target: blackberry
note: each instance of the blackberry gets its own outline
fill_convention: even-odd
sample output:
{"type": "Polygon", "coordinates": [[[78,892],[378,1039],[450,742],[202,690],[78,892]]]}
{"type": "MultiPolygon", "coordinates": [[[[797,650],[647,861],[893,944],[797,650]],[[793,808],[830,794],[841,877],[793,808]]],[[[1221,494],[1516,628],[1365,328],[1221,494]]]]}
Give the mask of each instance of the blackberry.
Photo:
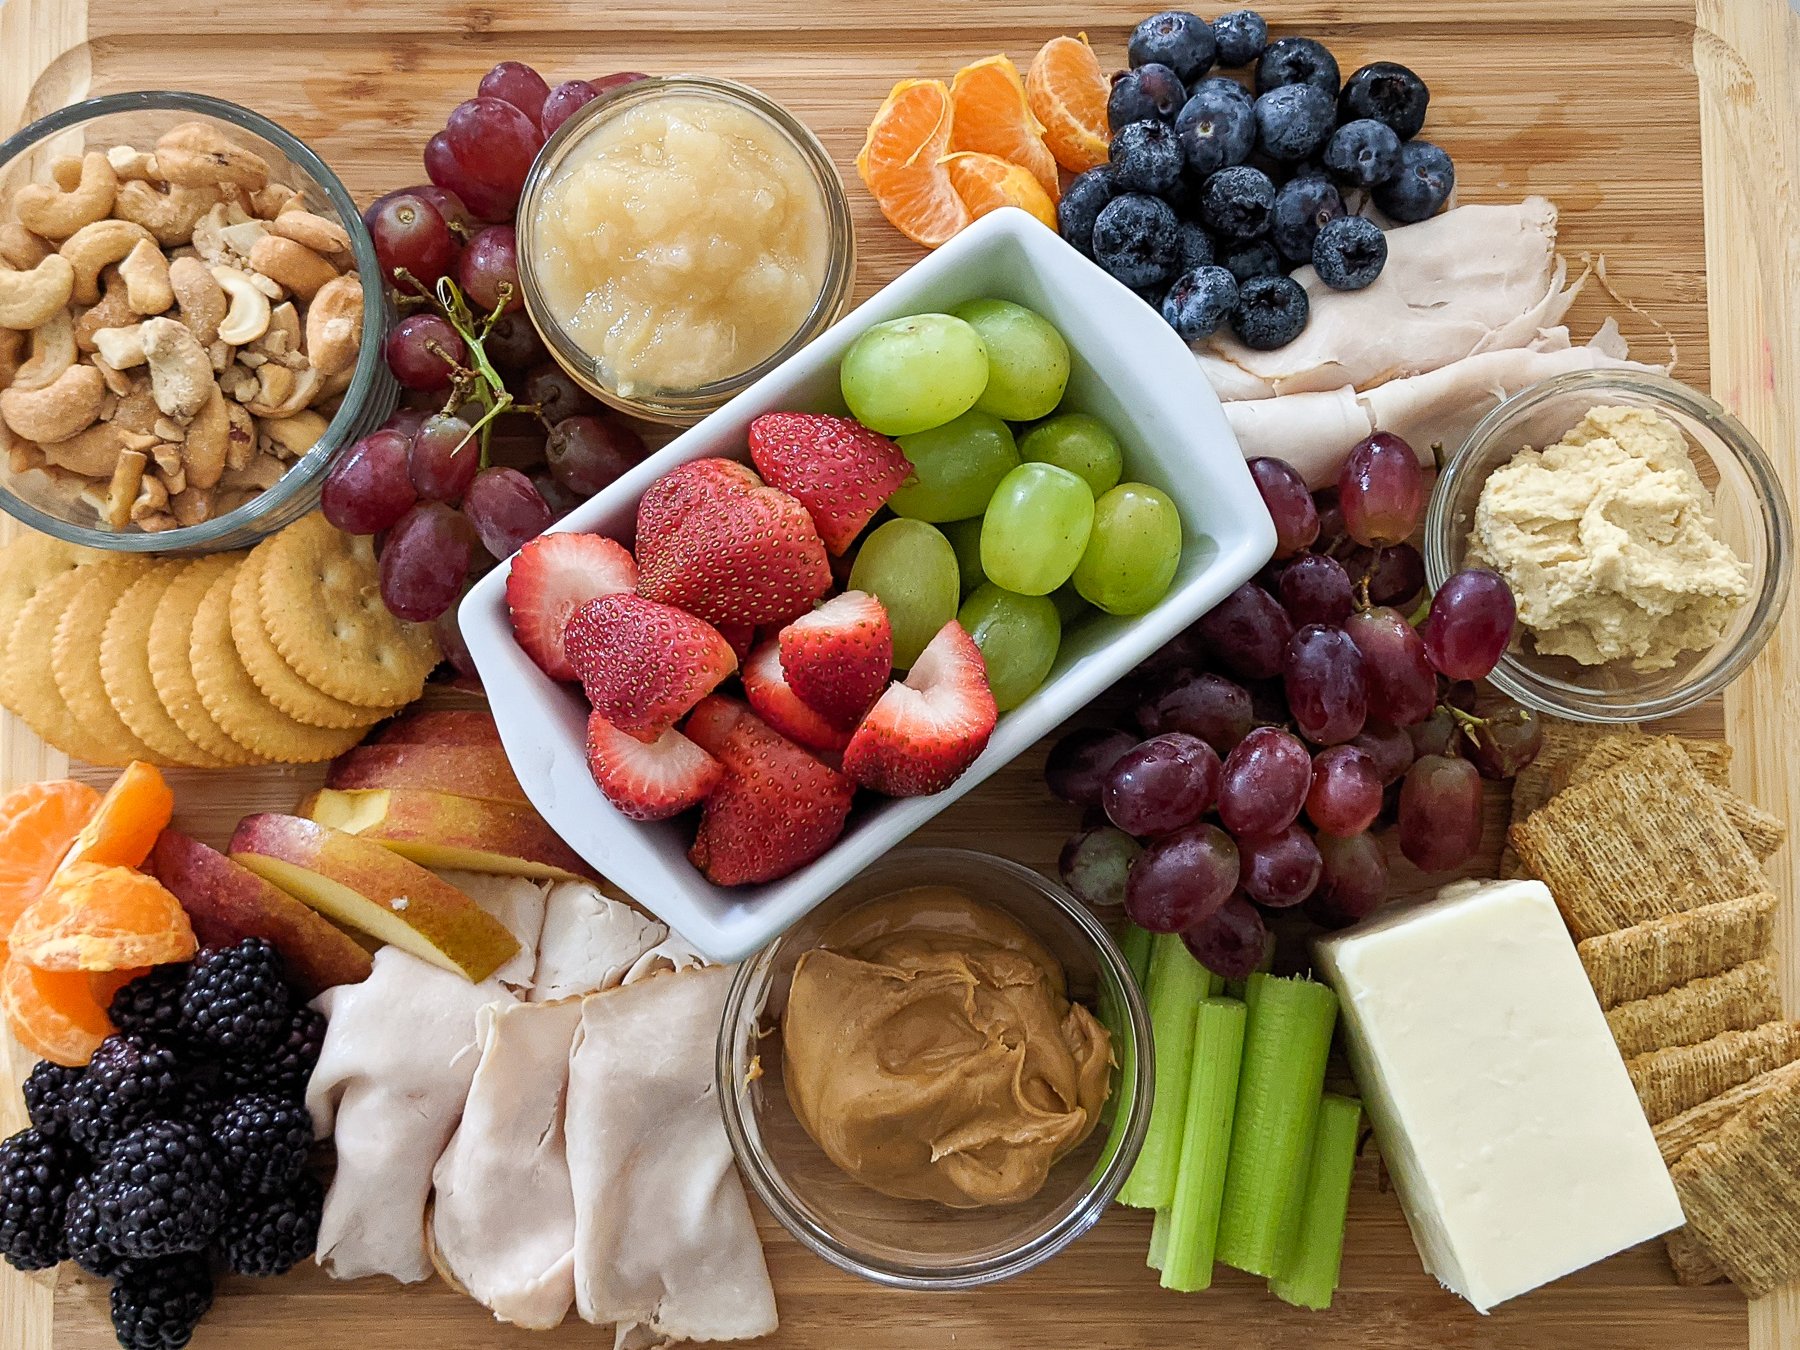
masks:
{"type": "Polygon", "coordinates": [[[246,1056],[258,1054],[271,1047],[287,1027],[292,1013],[292,998],[275,949],[263,939],[251,938],[226,948],[203,952],[196,960],[181,998],[183,1016],[196,1037],[231,1055],[246,1056]]]}
{"type": "Polygon", "coordinates": [[[315,1251],[321,1217],[324,1193],[320,1182],[310,1172],[302,1172],[286,1189],[237,1208],[227,1220],[217,1245],[229,1269],[238,1274],[252,1276],[282,1275],[315,1251]]]}
{"type": "Polygon", "coordinates": [[[242,1096],[225,1103],[213,1116],[209,1127],[215,1153],[228,1185],[257,1194],[275,1193],[290,1184],[303,1169],[313,1140],[311,1118],[303,1105],[273,1094],[259,1093],[242,1096]]]}
{"type": "Polygon", "coordinates": [[[132,1267],[120,1275],[111,1292],[110,1309],[115,1333],[123,1350],[178,1350],[189,1342],[196,1327],[213,1303],[213,1278],[204,1257],[179,1256],[132,1267]]]}
{"type": "Polygon", "coordinates": [[[45,1138],[66,1139],[73,1095],[82,1078],[83,1070],[40,1060],[23,1083],[23,1093],[30,1122],[45,1138]]]}
{"type": "Polygon", "coordinates": [[[69,1255],[81,1269],[96,1277],[109,1279],[118,1276],[130,1263],[115,1250],[100,1224],[92,1178],[84,1176],[73,1184],[65,1213],[64,1232],[69,1255]]]}
{"type": "Polygon", "coordinates": [[[294,1012],[285,1032],[271,1053],[252,1059],[233,1059],[221,1062],[219,1093],[223,1098],[253,1092],[275,1093],[295,1101],[303,1101],[311,1074],[318,1061],[326,1028],[326,1018],[314,1009],[303,1006],[294,1012]]]}
{"type": "Polygon", "coordinates": [[[69,1172],[69,1158],[54,1141],[34,1129],[26,1129],[0,1143],[0,1253],[17,1269],[29,1271],[53,1267],[68,1254],[63,1232],[63,1218],[72,1182],[69,1172]]]}
{"type": "Polygon", "coordinates": [[[93,1178],[98,1222],[117,1250],[133,1260],[151,1259],[204,1249],[223,1220],[229,1199],[218,1163],[205,1134],[192,1124],[170,1121],[154,1121],[120,1138],[93,1178]]]}
{"type": "Polygon", "coordinates": [[[120,1032],[169,1046],[180,1046],[186,1038],[187,1031],[182,1014],[181,997],[189,977],[190,967],[183,963],[159,966],[121,988],[113,997],[109,1010],[111,1021],[120,1032]]]}
{"type": "Polygon", "coordinates": [[[117,1033],[105,1039],[91,1057],[85,1076],[73,1089],[68,1119],[70,1138],[97,1155],[104,1153],[118,1137],[150,1120],[171,1113],[183,1091],[178,1062],[173,1050],[117,1033]]]}

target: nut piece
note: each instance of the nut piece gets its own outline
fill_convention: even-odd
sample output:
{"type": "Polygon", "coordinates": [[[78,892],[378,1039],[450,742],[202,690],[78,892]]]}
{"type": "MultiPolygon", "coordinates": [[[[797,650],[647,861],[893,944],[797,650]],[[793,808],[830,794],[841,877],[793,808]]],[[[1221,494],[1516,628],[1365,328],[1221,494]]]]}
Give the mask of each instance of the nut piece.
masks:
{"type": "Polygon", "coordinates": [[[45,462],[88,478],[105,478],[111,474],[120,456],[127,451],[150,451],[156,445],[153,438],[126,431],[115,422],[99,423],[67,439],[44,443],[40,448],[45,462]]]}
{"type": "Polygon", "coordinates": [[[210,488],[200,488],[190,482],[186,488],[169,499],[169,509],[180,526],[190,526],[202,523],[214,515],[214,490],[210,488]]]}
{"type": "Polygon", "coordinates": [[[106,219],[90,223],[80,228],[62,244],[60,252],[74,267],[74,301],[83,304],[96,304],[101,298],[99,275],[104,267],[122,260],[142,241],[155,242],[145,227],[127,221],[106,219]]]}
{"type": "Polygon", "coordinates": [[[128,145],[119,145],[111,148],[105,153],[121,184],[132,181],[162,182],[153,154],[128,145]]]}
{"type": "Polygon", "coordinates": [[[197,258],[183,257],[172,260],[169,270],[171,288],[179,308],[180,318],[201,344],[209,347],[218,340],[220,326],[227,316],[229,303],[226,294],[208,266],[197,258]]]}
{"type": "Polygon", "coordinates": [[[310,368],[296,372],[271,361],[258,369],[259,390],[246,406],[258,418],[277,419],[290,418],[306,409],[317,396],[321,382],[318,372],[310,368]]]}
{"type": "Polygon", "coordinates": [[[209,489],[217,484],[225,466],[230,437],[230,421],[227,410],[227,402],[215,383],[210,387],[210,396],[188,429],[182,453],[182,461],[189,487],[209,489]]]}
{"type": "Polygon", "coordinates": [[[235,268],[215,265],[211,270],[212,276],[230,302],[230,310],[216,329],[216,338],[232,346],[242,346],[261,337],[269,326],[272,308],[269,297],[257,288],[249,275],[235,268]]]}
{"type": "Polygon", "coordinates": [[[72,365],[48,385],[37,389],[21,389],[17,383],[0,393],[0,416],[17,435],[40,444],[67,439],[90,427],[99,416],[106,393],[104,380],[99,371],[91,366],[72,365]]]}
{"type": "Polygon", "coordinates": [[[295,210],[278,215],[270,224],[269,229],[275,234],[298,243],[315,253],[326,256],[348,252],[351,246],[350,237],[343,227],[335,222],[303,210],[295,210]]]}
{"type": "Polygon", "coordinates": [[[128,302],[135,313],[148,316],[164,313],[175,301],[169,278],[169,263],[159,246],[152,240],[141,240],[119,265],[119,274],[126,284],[128,302]]]}
{"type": "Polygon", "coordinates": [[[120,454],[113,469],[102,518],[109,527],[121,531],[129,523],[133,506],[138,497],[140,485],[144,479],[147,456],[141,451],[129,450],[120,454]]]}
{"type": "Polygon", "coordinates": [[[333,263],[312,250],[290,239],[277,235],[266,234],[257,240],[249,255],[249,261],[252,268],[303,299],[309,299],[339,275],[333,263]]]}
{"type": "Polygon", "coordinates": [[[158,168],[168,182],[182,186],[233,184],[255,191],[268,183],[268,164],[262,157],[231,140],[209,123],[195,121],[178,125],[163,135],[156,144],[155,153],[158,168]]]}
{"type": "Polygon", "coordinates": [[[94,333],[93,342],[100,361],[115,370],[131,369],[145,362],[142,324],[125,327],[101,329],[94,333]]]}
{"type": "Polygon", "coordinates": [[[112,210],[118,185],[117,175],[104,152],[91,151],[82,159],[79,180],[71,191],[52,184],[30,184],[19,189],[12,197],[13,211],[19,223],[35,234],[54,241],[67,240],[83,228],[103,219],[112,210]]]}
{"type": "Polygon", "coordinates": [[[346,274],[325,285],[315,295],[306,315],[306,355],[310,364],[328,378],[350,368],[356,361],[363,333],[363,294],[360,279],[346,274]]]}
{"type": "Polygon", "coordinates": [[[236,402],[227,400],[226,407],[229,425],[225,462],[227,471],[243,469],[257,452],[257,435],[255,422],[248,410],[236,402]]]}
{"type": "Polygon", "coordinates": [[[289,417],[261,422],[258,426],[263,438],[262,447],[265,453],[284,460],[296,459],[310,451],[325,434],[330,424],[324,416],[310,410],[302,410],[289,417]]]}
{"type": "Polygon", "coordinates": [[[149,182],[131,181],[120,185],[113,208],[115,217],[144,226],[164,248],[187,244],[197,224],[213,206],[221,205],[217,187],[173,187],[163,192],[149,182]]]}
{"type": "Polygon", "coordinates": [[[47,387],[76,364],[77,346],[73,325],[66,310],[58,313],[31,334],[31,357],[14,372],[11,389],[30,391],[47,387]]]}
{"type": "Polygon", "coordinates": [[[301,353],[302,331],[299,315],[293,303],[289,301],[273,307],[268,328],[255,345],[258,352],[293,368],[303,367],[307,362],[301,353]]]}
{"type": "Polygon", "coordinates": [[[68,304],[73,292],[75,276],[73,265],[59,254],[50,254],[29,271],[0,271],[0,327],[24,331],[35,330],[68,304]]]}
{"type": "Polygon", "coordinates": [[[155,401],[164,414],[184,422],[193,420],[217,389],[208,355],[193,334],[182,324],[167,318],[145,320],[142,326],[143,340],[155,401]]]}
{"type": "Polygon", "coordinates": [[[251,208],[253,215],[262,220],[271,221],[280,215],[290,211],[305,209],[304,195],[283,183],[272,182],[265,187],[251,194],[251,208]]]}
{"type": "Polygon", "coordinates": [[[15,330],[0,328],[0,389],[4,389],[12,383],[21,363],[25,344],[25,334],[15,330]]]}

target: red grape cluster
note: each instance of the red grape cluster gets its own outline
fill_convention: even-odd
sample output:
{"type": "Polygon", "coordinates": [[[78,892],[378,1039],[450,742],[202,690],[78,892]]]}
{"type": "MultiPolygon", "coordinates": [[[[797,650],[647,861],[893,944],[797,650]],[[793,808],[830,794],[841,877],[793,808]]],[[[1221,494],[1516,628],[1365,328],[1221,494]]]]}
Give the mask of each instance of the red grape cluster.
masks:
{"type": "Polygon", "coordinates": [[[1265,913],[1300,906],[1313,921],[1335,928],[1369,915],[1387,896],[1389,866],[1377,830],[1396,823],[1402,855],[1423,871],[1443,871],[1464,863],[1480,845],[1483,778],[1508,779],[1535,757],[1543,734],[1537,715],[1511,705],[1477,715],[1474,685],[1494,668],[1511,637],[1516,609],[1505,582],[1489,570],[1466,570],[1447,579],[1421,613],[1412,612],[1426,581],[1418,551],[1405,541],[1419,522],[1427,490],[1413,450],[1397,437],[1379,433],[1354,447],[1335,487],[1311,494],[1293,468],[1275,459],[1251,460],[1250,471],[1275,522],[1278,543],[1272,563],[1144,664],[1134,676],[1136,734],[1109,728],[1080,728],[1051,749],[1045,772],[1052,793],[1099,814],[1063,848],[1060,873],[1072,892],[1091,905],[1122,905],[1131,921],[1153,932],[1180,933],[1198,960],[1220,975],[1239,979],[1263,961],[1271,941],[1265,913]]]}

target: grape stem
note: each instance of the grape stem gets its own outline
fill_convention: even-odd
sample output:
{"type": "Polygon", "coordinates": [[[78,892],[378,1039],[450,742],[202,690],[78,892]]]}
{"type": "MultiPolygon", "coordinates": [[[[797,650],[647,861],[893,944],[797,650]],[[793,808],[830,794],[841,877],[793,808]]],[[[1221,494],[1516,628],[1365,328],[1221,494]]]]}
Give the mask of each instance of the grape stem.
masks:
{"type": "Polygon", "coordinates": [[[456,450],[460,451],[473,437],[480,436],[480,466],[488,467],[492,427],[501,415],[519,407],[485,351],[485,342],[512,299],[511,283],[501,282],[493,310],[478,318],[473,312],[463,291],[447,276],[438,280],[434,304],[463,340],[474,368],[459,367],[444,411],[447,415],[472,399],[484,410],[456,450]]]}

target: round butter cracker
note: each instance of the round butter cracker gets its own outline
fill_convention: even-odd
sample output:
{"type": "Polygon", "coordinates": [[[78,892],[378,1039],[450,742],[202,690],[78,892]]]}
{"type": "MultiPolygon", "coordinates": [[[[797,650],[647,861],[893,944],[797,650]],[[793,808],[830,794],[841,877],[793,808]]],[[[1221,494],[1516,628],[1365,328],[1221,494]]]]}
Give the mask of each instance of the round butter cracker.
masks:
{"type": "Polygon", "coordinates": [[[148,646],[158,603],[185,567],[180,562],[166,561],[135,581],[116,603],[106,621],[100,642],[99,671],[113,709],[140,740],[173,763],[208,769],[225,767],[228,763],[197,745],[170,715],[158,695],[149,667],[148,646]]]}
{"type": "Polygon", "coordinates": [[[156,692],[166,711],[190,740],[226,765],[249,765],[260,761],[234,740],[212,719],[201,700],[190,660],[191,637],[199,605],[216,579],[233,571],[242,562],[243,554],[212,555],[187,564],[173,580],[157,604],[147,647],[147,662],[156,692]]]}
{"type": "MultiPolygon", "coordinates": [[[[20,534],[0,551],[0,665],[3,665],[18,618],[28,601],[48,582],[78,567],[103,559],[108,555],[29,530],[20,534]]],[[[8,686],[0,682],[0,705],[18,712],[8,686]]]]}
{"type": "Polygon", "coordinates": [[[41,739],[74,758],[97,764],[116,764],[125,762],[108,758],[111,747],[88,731],[70,710],[57,687],[52,668],[52,644],[47,638],[85,581],[80,568],[65,572],[43,584],[19,612],[17,632],[39,635],[37,640],[10,643],[0,670],[0,684],[8,689],[12,707],[41,739]]]}
{"type": "Polygon", "coordinates": [[[107,621],[122,596],[157,565],[150,559],[122,559],[79,570],[84,582],[73,594],[50,637],[52,676],[69,710],[89,734],[106,743],[115,761],[143,760],[164,765],[170,762],[134,733],[111,704],[100,668],[101,639],[107,621]]]}

